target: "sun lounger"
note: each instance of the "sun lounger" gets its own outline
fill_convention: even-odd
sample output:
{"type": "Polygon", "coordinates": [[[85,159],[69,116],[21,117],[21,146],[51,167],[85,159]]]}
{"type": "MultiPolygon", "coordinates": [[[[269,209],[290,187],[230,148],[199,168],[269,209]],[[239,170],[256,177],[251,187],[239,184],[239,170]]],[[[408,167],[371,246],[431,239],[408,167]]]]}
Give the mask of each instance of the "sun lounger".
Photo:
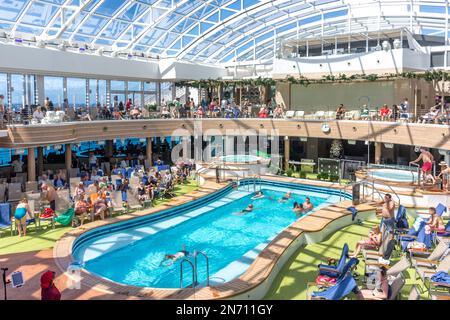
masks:
{"type": "Polygon", "coordinates": [[[127,196],[128,208],[132,210],[140,210],[142,209],[142,205],[140,204],[138,200],[135,196],[134,194],[133,194],[129,191],[127,191],[127,196]]]}
{"type": "Polygon", "coordinates": [[[117,213],[121,214],[121,213],[125,212],[125,210],[123,206],[122,195],[121,191],[113,191],[111,194],[112,212],[113,213],[117,213]]]}
{"type": "Polygon", "coordinates": [[[344,298],[352,292],[357,288],[357,284],[351,273],[347,273],[344,277],[339,280],[334,286],[330,287],[323,291],[314,291],[311,295],[311,299],[328,300],[340,300],[344,298]]]}
{"type": "Polygon", "coordinates": [[[341,255],[338,262],[335,266],[331,265],[319,264],[319,274],[322,275],[326,275],[332,277],[340,274],[346,264],[347,259],[348,257],[348,253],[349,249],[347,243],[345,243],[342,250],[341,255]]]}
{"type": "Polygon", "coordinates": [[[8,186],[8,201],[11,202],[15,202],[20,200],[22,191],[22,187],[21,183],[9,183],[8,186]]]}

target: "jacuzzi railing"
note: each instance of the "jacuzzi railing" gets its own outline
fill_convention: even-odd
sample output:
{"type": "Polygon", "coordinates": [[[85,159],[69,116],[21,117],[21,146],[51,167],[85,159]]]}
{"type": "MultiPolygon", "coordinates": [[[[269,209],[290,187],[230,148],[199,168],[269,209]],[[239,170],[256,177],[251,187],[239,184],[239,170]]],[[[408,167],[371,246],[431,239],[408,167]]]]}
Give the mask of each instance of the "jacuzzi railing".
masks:
{"type": "MultiPolygon", "coordinates": [[[[361,180],[351,184],[352,187],[357,184],[361,184],[363,187],[363,193],[364,198],[366,197],[365,186],[370,186],[368,187],[372,188],[372,201],[374,201],[374,194],[375,192],[379,195],[382,200],[383,198],[383,196],[379,189],[375,187],[375,183],[374,180],[370,181],[365,180],[361,180]]],[[[399,206],[401,203],[401,201],[399,196],[396,192],[391,186],[387,185],[384,186],[388,188],[390,188],[389,189],[393,195],[394,194],[396,196],[399,206]]]]}

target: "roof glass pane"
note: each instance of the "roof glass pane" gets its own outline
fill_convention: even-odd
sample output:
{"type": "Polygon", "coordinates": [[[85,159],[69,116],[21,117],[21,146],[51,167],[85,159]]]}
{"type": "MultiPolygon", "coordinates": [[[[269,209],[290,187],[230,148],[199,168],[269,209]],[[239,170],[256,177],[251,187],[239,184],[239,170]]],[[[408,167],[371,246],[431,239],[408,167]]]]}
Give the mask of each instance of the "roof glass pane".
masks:
{"type": "Polygon", "coordinates": [[[26,13],[21,22],[38,26],[46,26],[57,11],[58,7],[50,4],[38,3],[33,3],[29,8],[26,13]]]}
{"type": "Polygon", "coordinates": [[[19,16],[19,15],[24,8],[27,2],[26,0],[8,1],[7,2],[6,0],[1,2],[0,9],[0,17],[4,20],[15,21],[19,16]]]}
{"type": "Polygon", "coordinates": [[[125,31],[125,29],[131,24],[122,21],[116,20],[112,20],[109,24],[103,31],[101,34],[102,37],[113,38],[117,38],[121,33],[125,31]]]}
{"type": "Polygon", "coordinates": [[[137,3],[136,3],[132,5],[120,15],[119,16],[120,19],[123,19],[129,21],[133,21],[139,17],[143,12],[149,8],[149,7],[143,4],[137,3]]]}
{"type": "Polygon", "coordinates": [[[108,21],[107,19],[99,16],[93,15],[92,16],[88,18],[78,30],[78,34],[79,33],[90,35],[96,35],[108,21]]]}
{"type": "Polygon", "coordinates": [[[108,1],[104,1],[96,10],[96,13],[103,15],[109,16],[113,16],[118,10],[118,9],[128,1],[124,0],[106,0],[108,1]]]}

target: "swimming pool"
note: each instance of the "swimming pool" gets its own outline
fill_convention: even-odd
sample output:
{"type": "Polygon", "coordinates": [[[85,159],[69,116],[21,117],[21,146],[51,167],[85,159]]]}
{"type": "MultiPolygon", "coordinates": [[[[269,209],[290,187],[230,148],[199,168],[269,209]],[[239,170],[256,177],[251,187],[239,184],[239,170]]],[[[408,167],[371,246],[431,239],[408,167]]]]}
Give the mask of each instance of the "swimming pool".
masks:
{"type": "Polygon", "coordinates": [[[395,182],[411,182],[411,183],[418,180],[418,176],[417,172],[413,172],[405,170],[391,169],[373,169],[368,171],[368,176],[377,179],[395,182]]]}
{"type": "MultiPolygon", "coordinates": [[[[210,284],[217,284],[229,281],[244,273],[258,255],[275,236],[299,218],[292,210],[294,201],[303,202],[306,196],[310,197],[317,210],[325,206],[338,202],[340,199],[338,190],[268,181],[262,181],[258,188],[265,194],[265,198],[252,201],[253,189],[253,182],[241,181],[243,185],[236,190],[229,187],[206,197],[160,213],[92,230],[79,237],[74,244],[72,250],[73,258],[83,264],[86,270],[98,276],[120,283],[142,287],[165,288],[180,288],[180,260],[169,266],[159,265],[166,254],[174,254],[185,245],[188,251],[200,250],[208,255],[210,266],[210,284]],[[250,203],[254,203],[255,208],[253,212],[243,215],[236,215],[250,203]],[[293,198],[284,203],[277,202],[287,191],[292,191],[293,198]]],[[[202,284],[206,279],[206,261],[199,258],[198,273],[198,281],[202,284]]],[[[190,285],[192,281],[190,268],[186,268],[183,287],[190,285]]]]}
{"type": "Polygon", "coordinates": [[[260,157],[253,155],[226,155],[228,156],[223,156],[219,157],[220,161],[222,161],[228,163],[249,163],[253,162],[253,163],[257,162],[261,160],[261,157],[260,157]]]}

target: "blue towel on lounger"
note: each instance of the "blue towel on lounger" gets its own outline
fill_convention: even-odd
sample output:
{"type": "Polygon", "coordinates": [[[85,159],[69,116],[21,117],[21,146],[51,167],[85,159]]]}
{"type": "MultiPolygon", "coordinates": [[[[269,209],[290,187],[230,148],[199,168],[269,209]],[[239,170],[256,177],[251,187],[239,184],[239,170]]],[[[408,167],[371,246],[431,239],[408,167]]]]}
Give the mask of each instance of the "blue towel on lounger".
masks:
{"type": "Polygon", "coordinates": [[[312,293],[312,297],[321,298],[328,300],[339,300],[343,298],[352,292],[357,286],[357,284],[353,277],[351,273],[348,273],[333,286],[324,291],[320,292],[317,291],[312,293]]]}
{"type": "Polygon", "coordinates": [[[431,277],[431,279],[433,282],[447,284],[445,285],[450,285],[450,275],[447,273],[443,271],[439,271],[441,272],[438,272],[431,277]]]}
{"type": "Polygon", "coordinates": [[[352,216],[352,221],[354,221],[358,212],[358,211],[353,205],[352,207],[348,207],[347,210],[351,212],[352,216]]]}

